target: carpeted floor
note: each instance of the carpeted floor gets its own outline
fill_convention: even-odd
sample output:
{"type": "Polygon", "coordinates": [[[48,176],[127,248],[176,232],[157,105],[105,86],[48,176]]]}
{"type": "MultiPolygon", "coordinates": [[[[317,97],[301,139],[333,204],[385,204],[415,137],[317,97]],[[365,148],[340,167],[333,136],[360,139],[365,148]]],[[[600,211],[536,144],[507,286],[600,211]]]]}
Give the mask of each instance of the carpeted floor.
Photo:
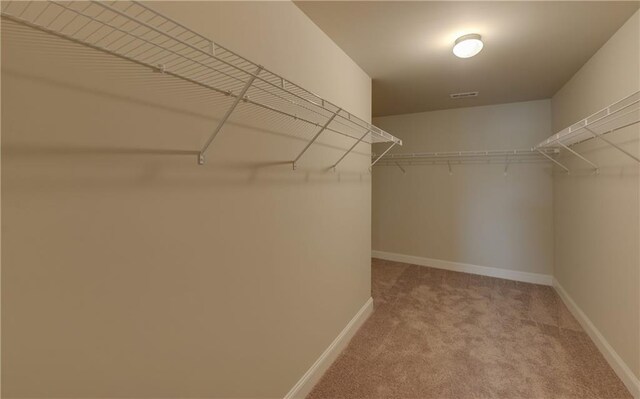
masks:
{"type": "Polygon", "coordinates": [[[308,397],[312,399],[327,398],[509,398],[632,398],[629,393],[591,341],[551,287],[516,282],[374,259],[372,263],[372,295],[374,299],[374,312],[308,397]]]}

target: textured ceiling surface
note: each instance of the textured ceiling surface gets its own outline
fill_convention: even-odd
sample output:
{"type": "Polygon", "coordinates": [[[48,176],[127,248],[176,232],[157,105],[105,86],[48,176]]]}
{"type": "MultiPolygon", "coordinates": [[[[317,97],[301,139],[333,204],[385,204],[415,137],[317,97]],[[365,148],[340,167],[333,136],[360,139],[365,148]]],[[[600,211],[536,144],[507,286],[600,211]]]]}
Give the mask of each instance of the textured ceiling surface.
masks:
{"type": "Polygon", "coordinates": [[[297,5],[373,79],[373,116],[380,116],[442,109],[532,100],[551,97],[615,32],[640,6],[640,1],[614,2],[592,1],[546,2],[541,1],[503,2],[477,2],[331,1],[298,1],[297,5]],[[485,46],[482,52],[473,58],[460,59],[451,54],[455,38],[468,33],[482,34],[485,46]],[[477,98],[452,100],[450,93],[480,91],[477,98]]]}

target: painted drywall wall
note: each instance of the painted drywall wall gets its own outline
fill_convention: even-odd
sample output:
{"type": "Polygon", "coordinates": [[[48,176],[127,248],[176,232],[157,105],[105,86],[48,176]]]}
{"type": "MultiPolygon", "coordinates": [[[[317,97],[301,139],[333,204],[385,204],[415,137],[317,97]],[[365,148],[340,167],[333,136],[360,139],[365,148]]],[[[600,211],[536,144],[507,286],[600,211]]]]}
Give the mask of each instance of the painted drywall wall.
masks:
{"type": "MultiPolygon", "coordinates": [[[[572,171],[570,175],[557,172],[554,181],[555,239],[555,277],[632,371],[636,377],[640,376],[640,201],[639,168],[637,162],[598,140],[590,140],[573,148],[600,166],[600,175],[592,175],[589,165],[569,154],[563,154],[562,160],[572,171]]],[[[552,98],[553,128],[557,131],[640,89],[640,13],[636,12],[620,29],[552,98]]],[[[640,128],[636,125],[609,135],[609,139],[636,155],[640,153],[640,128]]]]}
{"type": "MultiPolygon", "coordinates": [[[[354,141],[334,134],[322,135],[293,172],[290,162],[304,147],[312,131],[291,129],[291,121],[270,117],[243,103],[213,143],[204,166],[197,166],[195,154],[215,126],[221,103],[211,93],[143,68],[2,20],[2,395],[13,397],[283,397],[370,297],[370,145],[360,144],[335,173],[326,170],[354,141]]],[[[370,117],[370,78],[290,2],[155,2],[149,5],[366,119],[370,117]]]]}
{"type": "MultiPolygon", "coordinates": [[[[373,173],[373,209],[372,246],[375,250],[449,261],[534,273],[551,274],[553,263],[552,178],[550,165],[546,163],[531,164],[511,164],[505,177],[503,164],[453,165],[451,176],[446,165],[405,166],[406,174],[394,166],[375,166],[373,173]]],[[[551,134],[550,100],[535,101],[374,118],[374,122],[403,139],[404,147],[391,151],[404,153],[444,151],[526,149],[551,134]]]]}

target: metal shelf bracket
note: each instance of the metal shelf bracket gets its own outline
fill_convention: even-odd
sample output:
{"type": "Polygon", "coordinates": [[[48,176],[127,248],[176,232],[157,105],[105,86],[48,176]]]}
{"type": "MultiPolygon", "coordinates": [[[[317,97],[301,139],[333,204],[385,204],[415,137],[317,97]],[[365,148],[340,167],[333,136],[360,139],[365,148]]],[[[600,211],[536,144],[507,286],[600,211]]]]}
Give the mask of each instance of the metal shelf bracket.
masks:
{"type": "Polygon", "coordinates": [[[397,144],[396,142],[393,142],[383,153],[374,160],[370,166],[370,170],[379,160],[397,144]]]}
{"type": "Polygon", "coordinates": [[[293,168],[295,171],[298,161],[301,157],[316,140],[320,135],[324,131],[325,131],[330,124],[335,118],[341,110],[340,108],[334,112],[331,116],[307,144],[303,150],[299,154],[292,162],[293,168]]]}
{"type": "Polygon", "coordinates": [[[602,135],[595,132],[587,127],[584,128],[597,138],[601,140],[615,148],[636,161],[640,163],[640,159],[617,145],[604,137],[602,135]]]}
{"type": "Polygon", "coordinates": [[[508,153],[505,157],[505,162],[504,173],[503,171],[504,176],[507,176],[507,172],[509,164],[509,157],[508,153]]]}
{"type": "Polygon", "coordinates": [[[254,81],[262,70],[263,68],[262,66],[258,66],[256,72],[248,79],[243,88],[239,94],[235,99],[232,104],[228,109],[200,151],[198,158],[198,164],[203,165],[205,161],[205,157],[204,156],[207,150],[228,119],[239,103],[240,101],[244,99],[247,92],[254,81]]]}
{"type": "Polygon", "coordinates": [[[331,168],[335,171],[336,168],[339,163],[356,147],[370,132],[370,130],[369,130],[357,140],[342,156],[331,168]]]}
{"type": "Polygon", "coordinates": [[[559,145],[577,157],[581,159],[592,166],[594,168],[594,172],[595,174],[599,174],[599,169],[598,165],[597,165],[586,158],[580,154],[570,148],[564,144],[560,142],[559,145]]]}
{"type": "Polygon", "coordinates": [[[570,172],[569,168],[568,168],[564,165],[550,156],[545,153],[539,149],[536,149],[540,154],[547,158],[554,163],[559,166],[566,171],[567,174],[571,173],[570,172]]]}

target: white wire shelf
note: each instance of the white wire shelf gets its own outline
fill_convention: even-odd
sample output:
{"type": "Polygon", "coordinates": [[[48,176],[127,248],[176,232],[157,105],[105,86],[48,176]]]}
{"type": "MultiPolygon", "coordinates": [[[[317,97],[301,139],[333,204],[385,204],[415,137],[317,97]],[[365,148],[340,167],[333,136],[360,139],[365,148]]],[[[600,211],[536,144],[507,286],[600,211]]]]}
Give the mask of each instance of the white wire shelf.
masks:
{"type": "Polygon", "coordinates": [[[373,163],[379,166],[398,166],[403,172],[407,172],[402,166],[437,165],[448,165],[450,174],[452,165],[473,164],[505,164],[504,172],[506,173],[509,164],[543,162],[554,161],[552,156],[559,153],[559,150],[554,148],[539,149],[541,150],[527,149],[499,150],[473,151],[427,152],[419,153],[398,153],[385,155],[373,163]]]}
{"type": "MultiPolygon", "coordinates": [[[[640,91],[636,91],[631,94],[603,109],[581,120],[553,135],[533,148],[537,150],[548,148],[563,148],[591,165],[597,172],[598,166],[574,150],[568,147],[594,138],[596,138],[612,146],[640,163],[640,159],[637,155],[632,154],[609,140],[606,136],[607,135],[623,128],[634,125],[640,122],[640,91]]],[[[564,165],[558,164],[568,172],[569,170],[564,165]]]]}
{"type": "Polygon", "coordinates": [[[314,129],[315,134],[292,162],[294,167],[299,159],[323,131],[340,134],[355,139],[354,144],[332,167],[336,167],[360,142],[371,143],[389,142],[391,146],[403,144],[401,140],[361,119],[338,106],[224,47],[174,20],[157,12],[146,5],[135,1],[3,1],[0,15],[4,18],[89,47],[95,50],[110,54],[207,89],[219,96],[230,98],[232,102],[199,151],[198,162],[204,164],[204,155],[218,133],[236,107],[250,106],[283,118],[282,129],[292,125],[283,119],[302,123],[314,129]]]}
{"type": "Polygon", "coordinates": [[[538,144],[535,148],[570,146],[595,137],[613,132],[620,129],[640,122],[640,91],[636,91],[630,95],[595,113],[564,129],[538,144]]]}
{"type": "MultiPolygon", "coordinates": [[[[439,152],[407,153],[398,153],[386,155],[380,161],[401,160],[405,161],[420,160],[458,160],[480,158],[488,158],[511,159],[526,157],[537,158],[543,158],[538,151],[530,149],[516,149],[512,150],[498,150],[476,151],[461,151],[439,152]]],[[[548,154],[555,154],[559,152],[557,149],[547,149],[543,151],[548,154]]]]}

